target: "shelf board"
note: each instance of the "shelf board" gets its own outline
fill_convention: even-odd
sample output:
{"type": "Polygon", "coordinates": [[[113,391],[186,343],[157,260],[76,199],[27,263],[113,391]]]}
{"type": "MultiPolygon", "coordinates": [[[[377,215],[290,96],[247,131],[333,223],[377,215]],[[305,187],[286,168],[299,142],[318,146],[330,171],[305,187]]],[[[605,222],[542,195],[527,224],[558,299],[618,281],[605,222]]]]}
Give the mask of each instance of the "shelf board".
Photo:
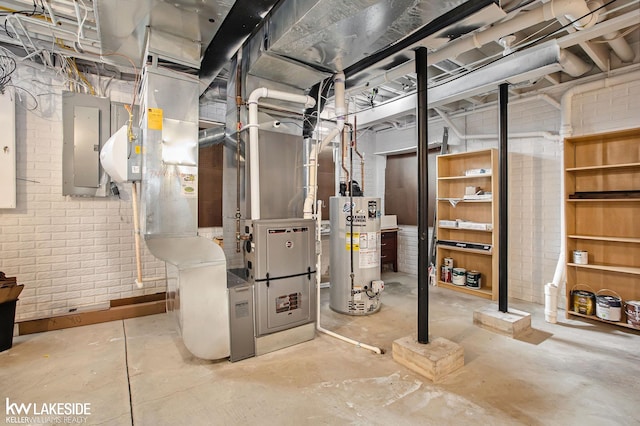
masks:
{"type": "Polygon", "coordinates": [[[438,280],[438,287],[442,287],[481,297],[491,300],[493,297],[492,290],[487,288],[474,289],[469,287],[455,285],[438,280]]]}
{"type": "Polygon", "coordinates": [[[587,240],[602,241],[612,242],[631,243],[640,243],[640,238],[618,237],[597,236],[577,235],[568,235],[568,238],[575,239],[587,240]]]}
{"type": "Polygon", "coordinates": [[[640,198],[617,198],[613,199],[597,198],[593,198],[591,199],[567,199],[567,202],[575,202],[579,203],[584,202],[592,202],[590,203],[599,202],[606,202],[604,203],[611,202],[640,202],[640,198]]]}
{"type": "Polygon", "coordinates": [[[621,273],[627,274],[640,275],[640,267],[630,267],[609,265],[587,264],[583,264],[567,263],[567,266],[572,266],[580,268],[599,270],[621,273]]]}
{"type": "Polygon", "coordinates": [[[492,175],[491,173],[488,173],[484,174],[470,175],[454,176],[450,176],[438,177],[438,180],[460,180],[471,179],[481,177],[491,177],[492,175]]]}
{"type": "Polygon", "coordinates": [[[635,330],[640,330],[640,328],[629,324],[625,322],[620,322],[604,320],[593,315],[587,315],[572,311],[567,311],[567,314],[570,315],[576,316],[609,324],[626,327],[635,330]]]}
{"type": "Polygon", "coordinates": [[[625,163],[627,164],[605,165],[589,166],[583,167],[579,167],[567,168],[566,171],[569,172],[592,171],[603,170],[626,169],[640,168],[640,163],[625,163]]]}
{"type": "Polygon", "coordinates": [[[471,229],[456,227],[442,226],[438,226],[438,228],[443,229],[457,230],[464,231],[470,231],[477,232],[492,233],[493,231],[494,230],[478,229],[471,229]]]}
{"type": "Polygon", "coordinates": [[[452,202],[450,201],[461,203],[459,202],[470,203],[491,203],[492,199],[471,200],[466,200],[462,198],[454,198],[450,197],[452,198],[438,198],[437,200],[441,202],[452,202]]]}
{"type": "Polygon", "coordinates": [[[437,245],[438,249],[448,250],[453,251],[463,252],[482,255],[491,256],[492,254],[492,250],[490,251],[480,250],[476,249],[462,248],[453,246],[441,245],[437,245]]]}

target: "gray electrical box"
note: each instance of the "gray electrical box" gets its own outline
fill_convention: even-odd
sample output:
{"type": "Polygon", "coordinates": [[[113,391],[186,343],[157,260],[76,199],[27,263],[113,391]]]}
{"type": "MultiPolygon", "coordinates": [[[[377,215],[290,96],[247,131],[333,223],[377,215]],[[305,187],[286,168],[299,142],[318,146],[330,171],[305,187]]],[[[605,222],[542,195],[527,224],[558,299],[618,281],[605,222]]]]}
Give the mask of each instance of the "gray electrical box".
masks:
{"type": "Polygon", "coordinates": [[[63,92],[63,195],[102,197],[107,196],[108,178],[100,165],[99,158],[100,149],[110,136],[110,126],[111,106],[110,99],[72,92],[63,92]]]}

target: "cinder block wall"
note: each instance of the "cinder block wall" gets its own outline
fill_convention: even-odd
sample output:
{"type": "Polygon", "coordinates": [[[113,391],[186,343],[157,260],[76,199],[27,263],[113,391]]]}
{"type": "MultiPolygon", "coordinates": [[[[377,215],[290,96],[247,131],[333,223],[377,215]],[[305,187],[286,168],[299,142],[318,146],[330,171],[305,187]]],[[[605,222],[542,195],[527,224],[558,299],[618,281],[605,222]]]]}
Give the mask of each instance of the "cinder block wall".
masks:
{"type": "MultiPolygon", "coordinates": [[[[120,187],[121,199],[72,197],[62,195],[62,91],[66,83],[53,73],[22,66],[12,77],[13,84],[19,86],[16,105],[17,155],[17,209],[0,209],[0,270],[11,276],[16,276],[25,287],[18,303],[16,320],[45,317],[66,313],[73,309],[95,309],[107,306],[110,300],[165,291],[164,281],[147,283],[139,290],[135,284],[136,272],[132,215],[131,190],[129,183],[120,187]],[[38,102],[37,108],[29,111],[34,105],[32,94],[38,102]]],[[[106,94],[114,102],[130,103],[133,89],[132,83],[113,80],[108,86],[106,94]]],[[[165,275],[164,263],[154,258],[143,245],[142,256],[144,277],[165,275]]],[[[214,228],[203,229],[206,236],[218,236],[222,232],[214,228]]],[[[106,84],[107,78],[100,82],[102,89],[106,84]]],[[[218,110],[210,107],[212,115],[218,110]]],[[[98,82],[91,80],[97,88],[98,82]]]]}
{"type": "MultiPolygon", "coordinates": [[[[560,250],[560,209],[561,201],[560,186],[563,163],[562,143],[540,137],[510,137],[509,145],[509,297],[544,304],[544,285],[552,280],[560,250]]],[[[640,108],[640,82],[633,82],[575,96],[572,103],[572,120],[574,135],[596,133],[640,126],[638,115],[640,108]]],[[[533,99],[524,103],[509,104],[509,133],[540,132],[545,131],[559,134],[561,116],[559,109],[542,99],[533,99]]],[[[497,134],[498,126],[497,108],[493,107],[470,112],[452,117],[453,122],[463,135],[478,135],[497,134]]],[[[398,266],[400,271],[417,275],[417,230],[415,226],[402,226],[399,233],[398,266]]],[[[415,128],[379,132],[375,135],[374,152],[393,150],[416,145],[415,128]]],[[[450,152],[461,152],[498,147],[497,139],[462,139],[449,129],[450,152]]],[[[429,141],[435,141],[441,138],[444,123],[439,118],[429,122],[429,141]]],[[[366,173],[384,176],[385,163],[384,156],[367,166],[372,169],[366,173]]],[[[374,181],[376,195],[384,198],[384,178],[374,181]]],[[[559,102],[562,91],[552,96],[559,102]]]]}

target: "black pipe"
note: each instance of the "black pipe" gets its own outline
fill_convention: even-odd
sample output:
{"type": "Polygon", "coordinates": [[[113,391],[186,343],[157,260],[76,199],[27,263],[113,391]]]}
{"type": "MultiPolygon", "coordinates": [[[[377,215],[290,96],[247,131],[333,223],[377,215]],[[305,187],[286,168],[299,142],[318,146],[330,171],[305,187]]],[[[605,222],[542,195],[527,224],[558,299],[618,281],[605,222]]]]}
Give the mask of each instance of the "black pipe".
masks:
{"type": "Polygon", "coordinates": [[[506,313],[508,310],[508,130],[507,126],[508,118],[508,83],[504,83],[499,85],[499,199],[499,215],[498,219],[499,225],[499,258],[498,262],[499,276],[499,292],[498,296],[499,304],[499,311],[506,313]]]}
{"type": "Polygon", "coordinates": [[[417,145],[418,161],[418,279],[418,342],[424,344],[429,343],[428,320],[429,299],[428,290],[428,260],[429,256],[428,221],[428,122],[427,75],[427,48],[421,47],[416,50],[415,56],[417,79],[417,119],[418,141],[417,145]]]}
{"type": "Polygon", "coordinates": [[[410,35],[386,48],[367,56],[361,60],[345,69],[344,74],[348,78],[373,66],[382,60],[387,58],[409,48],[427,37],[452,25],[457,23],[490,5],[497,2],[494,0],[469,0],[434,19],[410,35]]]}

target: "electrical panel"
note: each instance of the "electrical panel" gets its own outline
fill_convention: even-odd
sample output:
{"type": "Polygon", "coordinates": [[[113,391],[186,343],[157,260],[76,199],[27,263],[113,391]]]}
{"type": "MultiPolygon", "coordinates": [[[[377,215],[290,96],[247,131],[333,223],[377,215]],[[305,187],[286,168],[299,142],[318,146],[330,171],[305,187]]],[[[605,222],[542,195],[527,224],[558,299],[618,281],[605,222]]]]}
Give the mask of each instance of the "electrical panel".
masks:
{"type": "Polygon", "coordinates": [[[6,92],[0,94],[0,129],[3,129],[0,133],[0,209],[16,208],[16,144],[15,121],[15,104],[11,93],[7,90],[6,92]]]}

